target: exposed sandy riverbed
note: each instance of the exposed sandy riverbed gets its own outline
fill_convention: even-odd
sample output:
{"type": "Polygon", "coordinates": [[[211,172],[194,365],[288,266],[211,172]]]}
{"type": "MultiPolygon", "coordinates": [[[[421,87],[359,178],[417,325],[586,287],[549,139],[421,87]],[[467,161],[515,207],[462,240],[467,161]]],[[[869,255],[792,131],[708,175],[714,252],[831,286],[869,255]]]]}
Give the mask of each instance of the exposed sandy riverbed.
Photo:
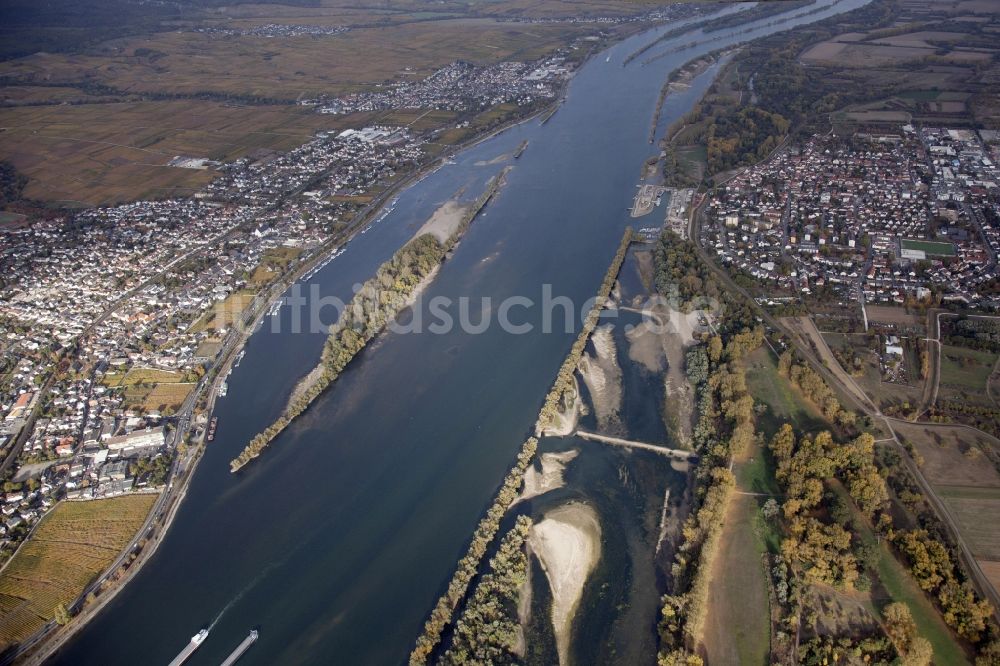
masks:
{"type": "Polygon", "coordinates": [[[540,455],[541,471],[539,472],[534,465],[529,466],[524,475],[524,489],[515,503],[541,495],[563,486],[565,482],[563,474],[566,466],[579,455],[579,450],[573,449],[565,452],[548,452],[540,455]]]}
{"type": "Polygon", "coordinates": [[[417,237],[429,233],[435,236],[440,242],[445,243],[457,230],[463,220],[470,210],[470,206],[454,200],[449,200],[435,211],[433,215],[422,225],[415,235],[417,237]]]}
{"type": "Polygon", "coordinates": [[[693,389],[687,379],[685,368],[685,357],[688,347],[694,343],[701,330],[698,320],[702,313],[698,311],[685,313],[669,308],[657,307],[644,312],[644,321],[626,334],[629,344],[629,358],[645,367],[650,373],[660,373],[666,364],[664,383],[666,401],[664,416],[668,429],[675,433],[678,442],[685,447],[690,447],[692,428],[691,417],[694,407],[693,389]]]}
{"type": "Polygon", "coordinates": [[[548,580],[553,595],[552,618],[560,664],[565,666],[568,662],[572,622],[582,595],[584,585],[598,562],[601,551],[601,528],[596,511],[590,505],[573,502],[547,512],[543,520],[534,525],[529,536],[529,544],[539,560],[548,580]]]}
{"type": "Polygon", "coordinates": [[[611,325],[605,325],[594,330],[591,341],[595,349],[595,356],[584,354],[579,363],[579,369],[589,392],[599,427],[605,429],[618,419],[622,403],[622,371],[617,361],[617,350],[613,336],[611,325]]]}

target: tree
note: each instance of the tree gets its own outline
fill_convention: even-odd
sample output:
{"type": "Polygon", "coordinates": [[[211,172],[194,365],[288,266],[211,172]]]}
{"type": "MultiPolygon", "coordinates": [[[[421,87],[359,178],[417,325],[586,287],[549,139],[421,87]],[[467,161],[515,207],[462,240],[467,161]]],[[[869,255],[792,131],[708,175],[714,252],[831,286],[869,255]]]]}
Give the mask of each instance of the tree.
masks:
{"type": "Polygon", "coordinates": [[[762,514],[766,520],[771,520],[779,513],[779,506],[777,502],[774,498],[769,498],[764,504],[761,509],[762,514]]]}
{"type": "Polygon", "coordinates": [[[713,363],[717,363],[722,355],[723,347],[722,341],[720,337],[716,335],[709,340],[708,353],[709,358],[713,363]]]}
{"type": "Polygon", "coordinates": [[[907,651],[916,633],[916,625],[912,617],[911,611],[907,605],[901,602],[895,602],[887,605],[882,612],[886,633],[896,646],[903,652],[907,651]]]}
{"type": "Polygon", "coordinates": [[[71,617],[64,603],[59,603],[54,610],[54,620],[60,625],[66,625],[70,621],[71,617]]]}
{"type": "Polygon", "coordinates": [[[923,637],[917,636],[911,642],[908,650],[901,662],[902,666],[929,666],[933,658],[933,649],[929,641],[923,637]]]}

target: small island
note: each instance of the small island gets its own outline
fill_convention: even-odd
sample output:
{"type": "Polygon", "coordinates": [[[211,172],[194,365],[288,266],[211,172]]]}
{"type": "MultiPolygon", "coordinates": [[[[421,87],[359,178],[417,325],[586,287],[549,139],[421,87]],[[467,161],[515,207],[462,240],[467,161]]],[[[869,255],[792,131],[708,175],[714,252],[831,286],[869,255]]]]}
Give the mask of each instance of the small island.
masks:
{"type": "Polygon", "coordinates": [[[486,189],[474,203],[463,205],[450,200],[430,218],[410,241],[379,267],[374,277],[365,282],[348,304],[337,323],[332,326],[319,362],[297,385],[284,411],[275,422],[253,437],[239,455],[230,462],[231,471],[236,472],[255,458],[337,378],[355,356],[391,322],[433,279],[440,265],[461,239],[471,223],[498,191],[511,167],[506,167],[499,175],[491,179],[486,189]]]}

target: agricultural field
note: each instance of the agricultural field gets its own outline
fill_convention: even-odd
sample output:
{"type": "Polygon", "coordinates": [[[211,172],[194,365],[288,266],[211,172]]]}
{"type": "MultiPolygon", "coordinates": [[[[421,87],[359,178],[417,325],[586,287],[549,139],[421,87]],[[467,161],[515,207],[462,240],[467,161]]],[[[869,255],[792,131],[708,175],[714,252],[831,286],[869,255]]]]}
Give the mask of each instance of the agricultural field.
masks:
{"type": "Polygon", "coordinates": [[[865,309],[870,323],[877,323],[888,324],[898,328],[906,328],[919,327],[922,331],[925,324],[926,318],[919,314],[908,312],[904,307],[874,305],[868,304],[865,309]]]}
{"type": "Polygon", "coordinates": [[[214,94],[279,100],[289,103],[323,94],[336,95],[359,91],[381,82],[427,76],[437,69],[456,60],[485,64],[511,59],[534,60],[563,45],[576,36],[593,32],[593,27],[570,24],[532,25],[500,22],[490,18],[460,18],[354,29],[334,36],[307,36],[274,38],[210,34],[188,31],[169,31],[111,41],[80,54],[37,54],[0,64],[0,75],[25,83],[43,79],[63,82],[88,81],[131,93],[164,93],[174,95],[214,94]]]}
{"type": "MultiPolygon", "coordinates": [[[[36,34],[24,35],[23,47],[40,39],[38,51],[0,61],[0,75],[8,85],[0,87],[0,154],[30,179],[24,195],[27,199],[64,207],[107,205],[131,200],[191,195],[215,177],[215,171],[167,166],[174,157],[186,156],[226,162],[264,150],[286,151],[306,142],[317,132],[379,123],[411,127],[416,131],[454,127],[460,113],[436,110],[407,110],[332,116],[298,104],[300,100],[370,90],[386,82],[417,80],[458,59],[480,64],[541,58],[581,36],[596,33],[594,25],[570,23],[533,24],[498,21],[496,17],[628,14],[649,10],[646,2],[533,3],[514,1],[477,6],[442,1],[429,13],[422,4],[406,2],[376,8],[333,2],[311,7],[239,4],[205,14],[188,7],[182,17],[169,21],[156,13],[176,11],[168,7],[129,11],[118,31],[97,24],[78,44],[55,37],[49,42],[36,34]],[[273,23],[350,29],[339,34],[268,37],[238,34],[243,30],[273,23]]],[[[477,129],[497,121],[488,115],[475,119],[475,126],[444,137],[445,144],[461,141],[477,129]]],[[[60,21],[88,21],[82,15],[60,16],[60,21]]]]}
{"type": "Polygon", "coordinates": [[[106,568],[111,565],[142,525],[156,498],[155,494],[138,494],[118,498],[80,502],[60,502],[40,523],[31,537],[19,550],[0,574],[0,650],[27,638],[54,617],[55,608],[61,604],[69,604],[106,568]]]}
{"type": "Polygon", "coordinates": [[[100,205],[135,199],[190,195],[217,175],[212,169],[194,169],[166,166],[177,156],[201,157],[225,162],[246,156],[261,149],[287,151],[310,140],[317,131],[336,129],[348,120],[315,113],[301,106],[279,105],[256,107],[196,100],[167,100],[63,106],[0,108],[0,153],[30,180],[25,191],[26,198],[83,205],[100,205]]]}
{"type": "Polygon", "coordinates": [[[131,368],[127,373],[109,373],[104,376],[103,383],[109,387],[132,386],[138,384],[169,383],[175,383],[183,380],[182,375],[178,372],[149,368],[131,368]]]}
{"type": "Polygon", "coordinates": [[[125,404],[130,406],[135,405],[147,412],[152,411],[160,412],[161,414],[176,411],[195,387],[197,383],[191,382],[177,382],[175,383],[162,383],[150,385],[133,385],[126,388],[124,394],[125,404]]]}
{"type": "MultiPolygon", "coordinates": [[[[1000,572],[1000,523],[994,520],[984,520],[984,516],[996,516],[1000,508],[1000,474],[996,465],[1000,457],[1000,441],[968,428],[919,424],[901,425],[894,426],[903,441],[914,448],[919,457],[922,472],[946,505],[964,538],[984,571],[1000,572]]],[[[996,586],[1000,581],[995,576],[990,576],[991,581],[996,586]]]]}

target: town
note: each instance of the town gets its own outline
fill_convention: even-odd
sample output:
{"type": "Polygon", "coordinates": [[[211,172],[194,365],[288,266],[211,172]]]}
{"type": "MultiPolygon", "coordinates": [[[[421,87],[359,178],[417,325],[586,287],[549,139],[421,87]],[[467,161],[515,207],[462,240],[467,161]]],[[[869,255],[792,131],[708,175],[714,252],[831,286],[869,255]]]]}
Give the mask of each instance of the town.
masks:
{"type": "MultiPolygon", "coordinates": [[[[214,168],[218,176],[193,197],[129,203],[9,224],[0,228],[0,350],[4,358],[0,386],[0,451],[4,483],[0,522],[0,554],[7,558],[57,499],[93,499],[138,492],[157,492],[194,459],[189,443],[212,438],[211,405],[226,392],[223,363],[231,363],[251,323],[268,308],[272,288],[334,256],[351,232],[369,223],[395,184],[437,158],[438,152],[427,150],[441,129],[416,132],[407,127],[371,126],[317,134],[313,140],[286,153],[267,152],[222,164],[180,155],[171,164],[180,168],[214,168]]],[[[538,99],[552,99],[572,72],[563,55],[532,63],[512,62],[483,68],[455,62],[422,81],[391,85],[391,90],[312,102],[321,113],[380,108],[443,108],[474,111],[507,102],[531,109],[538,99]]]]}
{"type": "Polygon", "coordinates": [[[709,203],[708,223],[701,230],[701,244],[714,249],[720,262],[757,280],[763,301],[782,302],[794,297],[817,301],[895,304],[943,302],[990,310],[1000,305],[1000,297],[989,286],[998,283],[997,253],[1000,248],[1000,209],[989,195],[1000,185],[999,150],[996,131],[902,127],[898,133],[816,136],[740,173],[720,188],[709,203]]]}

